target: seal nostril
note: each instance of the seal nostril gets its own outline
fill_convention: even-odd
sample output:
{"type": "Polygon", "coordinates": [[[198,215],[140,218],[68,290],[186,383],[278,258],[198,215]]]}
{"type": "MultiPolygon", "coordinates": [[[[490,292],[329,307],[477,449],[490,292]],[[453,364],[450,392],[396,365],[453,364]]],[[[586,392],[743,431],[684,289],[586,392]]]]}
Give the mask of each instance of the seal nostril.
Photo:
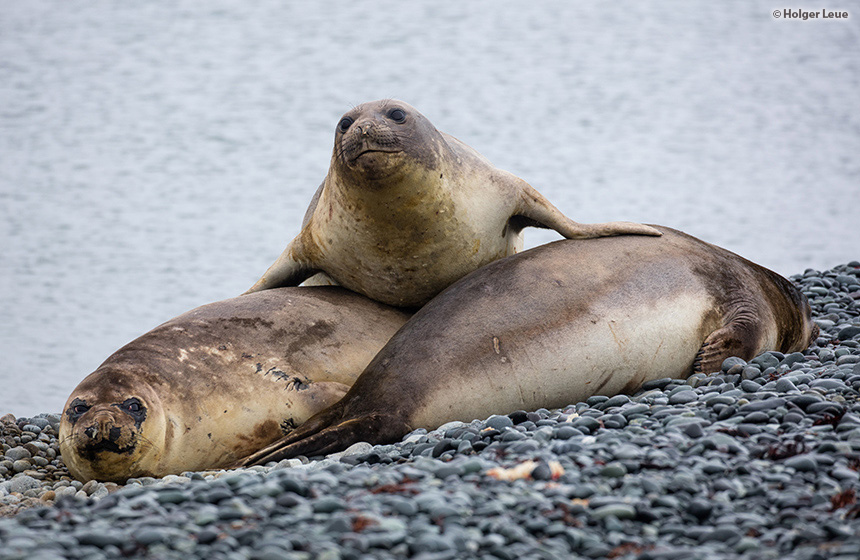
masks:
{"type": "Polygon", "coordinates": [[[90,438],[93,439],[95,438],[95,434],[97,433],[94,426],[90,426],[84,430],[85,435],[90,438]]]}
{"type": "Polygon", "coordinates": [[[109,440],[112,442],[116,442],[119,438],[121,434],[121,428],[117,427],[114,427],[109,430],[109,440]]]}

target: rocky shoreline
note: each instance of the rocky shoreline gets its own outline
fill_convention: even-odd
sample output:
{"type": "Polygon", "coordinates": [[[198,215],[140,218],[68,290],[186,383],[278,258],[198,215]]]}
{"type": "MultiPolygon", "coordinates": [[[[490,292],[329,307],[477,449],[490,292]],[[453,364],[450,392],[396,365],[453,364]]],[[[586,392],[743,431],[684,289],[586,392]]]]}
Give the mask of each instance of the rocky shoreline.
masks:
{"type": "Polygon", "coordinates": [[[191,473],[159,479],[132,479],[125,485],[72,481],[56,448],[57,415],[0,419],[0,559],[117,558],[333,559],[342,558],[555,558],[576,555],[592,558],[860,558],[860,263],[854,262],[822,272],[809,270],[791,278],[809,298],[821,335],[805,353],[766,353],[748,362],[732,358],[717,373],[649,383],[634,396],[594,397],[558,410],[523,411],[469,423],[452,423],[431,432],[415,431],[398,444],[372,447],[364,443],[320,461],[294,460],[245,470],[191,473]]]}

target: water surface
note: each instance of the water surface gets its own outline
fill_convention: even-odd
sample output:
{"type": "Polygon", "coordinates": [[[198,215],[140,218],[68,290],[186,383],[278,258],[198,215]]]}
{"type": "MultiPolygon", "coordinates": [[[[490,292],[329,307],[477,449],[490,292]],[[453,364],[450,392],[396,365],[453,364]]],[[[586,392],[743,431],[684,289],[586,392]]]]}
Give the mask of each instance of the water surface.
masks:
{"type": "MultiPolygon", "coordinates": [[[[616,2],[603,4],[561,2],[235,2],[131,3],[73,0],[3,3],[0,24],[0,414],[59,411],[74,386],[117,348],[162,322],[193,307],[239,294],[252,284],[296,233],[308,201],[328,168],[334,128],[342,112],[366,100],[393,97],[412,103],[438,127],[476,148],[497,165],[525,178],[576,221],[635,220],[672,226],[718,244],[786,275],[859,259],[860,127],[856,98],[860,85],[860,10],[847,21],[775,20],[771,3],[616,2]]],[[[557,238],[553,233],[527,231],[528,247],[557,238]]]]}

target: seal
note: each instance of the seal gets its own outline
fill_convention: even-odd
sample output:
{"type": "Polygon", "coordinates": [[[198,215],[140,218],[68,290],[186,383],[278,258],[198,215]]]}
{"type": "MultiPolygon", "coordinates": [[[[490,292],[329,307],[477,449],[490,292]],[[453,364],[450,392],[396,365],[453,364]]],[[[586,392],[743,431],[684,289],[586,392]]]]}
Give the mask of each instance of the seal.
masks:
{"type": "Polygon", "coordinates": [[[402,101],[386,100],[364,103],[344,115],[337,125],[332,158],[327,176],[313,197],[300,233],[248,292],[252,293],[274,287],[296,285],[320,271],[339,284],[381,302],[402,307],[420,307],[455,280],[488,263],[522,249],[522,228],[532,226],[554,229],[566,238],[586,238],[627,234],[660,235],[654,228],[629,222],[582,224],[570,220],[524,180],[493,166],[487,159],[459,140],[436,129],[420,112],[402,101]]]}
{"type": "Polygon", "coordinates": [[[728,251],[666,227],[660,227],[663,237],[621,237],[550,243],[489,264],[458,281],[417,312],[381,350],[342,400],[313,417],[291,434],[240,462],[244,466],[299,455],[311,456],[340,451],[356,441],[390,444],[416,428],[432,429],[452,420],[466,421],[521,410],[562,407],[597,394],[608,395],[635,391],[643,382],[666,377],[684,378],[695,372],[718,372],[724,359],[734,355],[748,360],[766,350],[789,352],[803,350],[818,335],[805,297],[786,279],[728,251]]]}
{"type": "Polygon", "coordinates": [[[71,474],[77,479],[122,482],[131,477],[156,476],[223,467],[283,436],[315,413],[340,399],[380,348],[408,318],[409,314],[336,287],[279,288],[205,305],[170,320],[118,350],[76,387],[67,401],[61,421],[59,435],[61,455],[71,474]]]}

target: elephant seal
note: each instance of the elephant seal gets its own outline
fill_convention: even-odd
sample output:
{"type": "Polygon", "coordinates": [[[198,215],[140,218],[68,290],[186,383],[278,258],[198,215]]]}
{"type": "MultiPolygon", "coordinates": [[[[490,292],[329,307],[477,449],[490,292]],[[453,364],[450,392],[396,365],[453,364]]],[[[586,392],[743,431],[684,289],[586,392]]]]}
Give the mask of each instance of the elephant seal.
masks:
{"type": "Polygon", "coordinates": [[[450,421],[467,421],[522,409],[562,407],[596,394],[612,395],[636,390],[645,381],[666,377],[684,378],[693,373],[717,371],[726,357],[738,356],[747,360],[766,350],[802,351],[817,336],[807,300],[788,280],[731,252],[662,226],[663,237],[620,237],[578,241],[556,241],[492,263],[456,282],[415,314],[376,356],[342,400],[318,414],[288,436],[243,460],[243,466],[299,455],[314,456],[340,450],[355,442],[391,443],[417,427],[431,429],[450,421]]]}
{"type": "Polygon", "coordinates": [[[286,432],[343,396],[358,374],[410,315],[338,287],[280,288],[205,305],[174,318],[121,348],[78,385],[66,403],[59,430],[60,453],[71,474],[78,479],[122,482],[131,477],[164,475],[223,467],[281,437],[286,432]]]}
{"type": "Polygon", "coordinates": [[[314,195],[300,232],[262,277],[247,292],[251,293],[275,287],[295,285],[321,271],[339,284],[381,302],[402,307],[419,307],[460,277],[492,261],[514,253],[522,248],[522,228],[532,226],[554,229],[567,238],[586,238],[627,234],[660,235],[654,228],[627,222],[580,224],[570,220],[525,181],[496,167],[469,146],[435,128],[420,112],[402,101],[382,100],[363,104],[343,115],[336,129],[333,154],[327,176],[314,195]]]}

